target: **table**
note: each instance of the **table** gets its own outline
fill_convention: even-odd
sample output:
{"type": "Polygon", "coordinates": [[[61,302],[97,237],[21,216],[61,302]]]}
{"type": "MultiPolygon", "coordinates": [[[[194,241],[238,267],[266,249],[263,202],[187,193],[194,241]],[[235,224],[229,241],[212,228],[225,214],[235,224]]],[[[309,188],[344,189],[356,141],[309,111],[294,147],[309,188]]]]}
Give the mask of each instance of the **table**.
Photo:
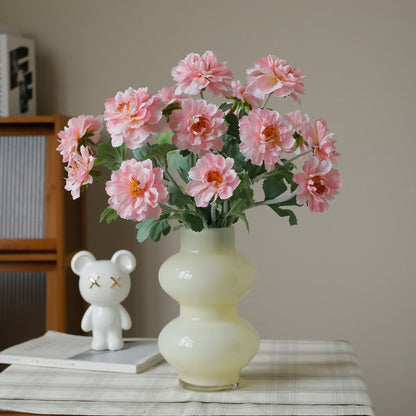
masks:
{"type": "Polygon", "coordinates": [[[164,362],[141,374],[127,374],[13,365],[0,374],[0,408],[4,411],[29,412],[40,414],[81,415],[151,415],[156,416],[179,415],[291,415],[332,416],[351,415],[373,416],[374,412],[356,357],[350,344],[344,341],[317,341],[263,340],[259,352],[249,365],[243,369],[239,389],[225,392],[203,393],[184,390],[178,386],[176,372],[170,365],[164,362]]]}

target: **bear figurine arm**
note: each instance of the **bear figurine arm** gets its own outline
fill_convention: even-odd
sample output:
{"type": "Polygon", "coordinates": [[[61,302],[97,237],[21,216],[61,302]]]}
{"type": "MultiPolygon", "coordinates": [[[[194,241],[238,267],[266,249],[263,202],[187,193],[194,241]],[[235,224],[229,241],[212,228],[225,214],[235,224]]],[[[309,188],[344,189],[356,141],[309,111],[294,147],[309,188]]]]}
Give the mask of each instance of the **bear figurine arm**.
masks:
{"type": "Polygon", "coordinates": [[[130,329],[132,324],[131,319],[128,313],[125,308],[121,305],[118,306],[120,306],[119,313],[120,311],[120,315],[121,325],[122,329],[126,330],[130,329]]]}
{"type": "Polygon", "coordinates": [[[93,307],[94,306],[90,305],[86,312],[85,312],[81,321],[81,327],[83,331],[87,332],[92,330],[92,319],[93,307]]]}

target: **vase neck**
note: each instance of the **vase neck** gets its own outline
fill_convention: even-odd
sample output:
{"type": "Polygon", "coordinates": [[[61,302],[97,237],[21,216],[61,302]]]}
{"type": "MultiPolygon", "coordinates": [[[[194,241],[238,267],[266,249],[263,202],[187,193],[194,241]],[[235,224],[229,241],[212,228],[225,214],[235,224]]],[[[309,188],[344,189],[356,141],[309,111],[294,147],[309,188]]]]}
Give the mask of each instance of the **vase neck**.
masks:
{"type": "Polygon", "coordinates": [[[235,246],[234,229],[232,226],[227,228],[215,228],[205,229],[200,232],[195,232],[189,229],[180,229],[180,247],[181,251],[204,252],[208,251],[229,250],[234,250],[235,246]]]}

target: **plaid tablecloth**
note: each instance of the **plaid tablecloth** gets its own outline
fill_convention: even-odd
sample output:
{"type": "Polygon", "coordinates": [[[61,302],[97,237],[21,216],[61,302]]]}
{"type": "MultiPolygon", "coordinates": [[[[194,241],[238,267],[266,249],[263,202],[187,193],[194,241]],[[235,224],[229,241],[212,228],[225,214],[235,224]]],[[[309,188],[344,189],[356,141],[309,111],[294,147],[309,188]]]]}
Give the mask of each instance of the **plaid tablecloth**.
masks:
{"type": "Polygon", "coordinates": [[[13,365],[0,374],[0,409],[4,410],[50,414],[81,415],[238,415],[375,415],[355,356],[349,343],[341,341],[334,342],[316,341],[262,341],[259,352],[249,365],[243,370],[239,389],[232,391],[209,393],[191,392],[178,386],[177,373],[171,366],[164,362],[141,374],[125,374],[13,365]]]}

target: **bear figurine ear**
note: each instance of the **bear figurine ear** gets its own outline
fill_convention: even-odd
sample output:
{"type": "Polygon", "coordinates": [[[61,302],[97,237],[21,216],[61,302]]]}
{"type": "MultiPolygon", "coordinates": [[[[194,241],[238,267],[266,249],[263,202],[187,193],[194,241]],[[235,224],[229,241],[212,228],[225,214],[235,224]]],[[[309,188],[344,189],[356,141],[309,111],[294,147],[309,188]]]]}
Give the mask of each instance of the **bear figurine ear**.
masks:
{"type": "Polygon", "coordinates": [[[80,276],[83,269],[87,264],[96,260],[93,254],[88,251],[80,251],[74,255],[71,261],[71,268],[74,273],[80,276]]]}
{"type": "Polygon", "coordinates": [[[136,260],[134,256],[130,251],[126,250],[119,250],[112,256],[111,261],[115,262],[122,266],[124,269],[130,273],[136,268],[136,260]]]}

